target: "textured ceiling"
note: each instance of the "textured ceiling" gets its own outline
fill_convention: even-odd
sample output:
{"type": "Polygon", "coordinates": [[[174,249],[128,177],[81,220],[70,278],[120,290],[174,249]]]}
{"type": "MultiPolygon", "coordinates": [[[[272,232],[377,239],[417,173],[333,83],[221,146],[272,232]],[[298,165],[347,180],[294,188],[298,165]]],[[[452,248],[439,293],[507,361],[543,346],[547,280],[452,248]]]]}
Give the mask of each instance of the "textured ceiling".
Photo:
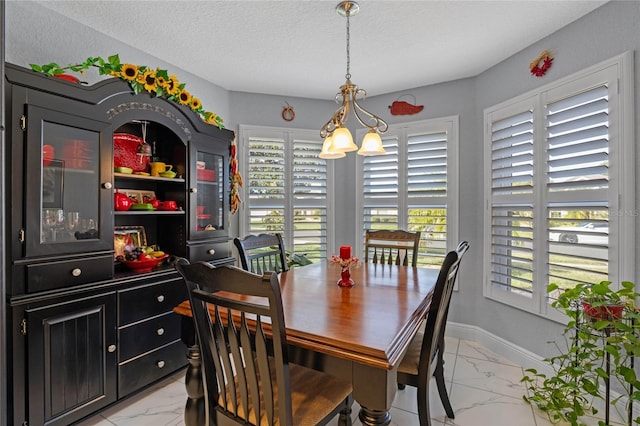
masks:
{"type": "MultiPolygon", "coordinates": [[[[171,1],[39,0],[39,4],[139,49],[142,45],[147,53],[187,70],[227,90],[324,99],[331,99],[346,78],[346,19],[334,12],[338,1],[299,0],[295,1],[251,1],[175,0],[171,1]]],[[[372,96],[474,76],[602,5],[607,1],[482,1],[402,1],[360,0],[360,13],[351,18],[351,79],[372,96]]]]}

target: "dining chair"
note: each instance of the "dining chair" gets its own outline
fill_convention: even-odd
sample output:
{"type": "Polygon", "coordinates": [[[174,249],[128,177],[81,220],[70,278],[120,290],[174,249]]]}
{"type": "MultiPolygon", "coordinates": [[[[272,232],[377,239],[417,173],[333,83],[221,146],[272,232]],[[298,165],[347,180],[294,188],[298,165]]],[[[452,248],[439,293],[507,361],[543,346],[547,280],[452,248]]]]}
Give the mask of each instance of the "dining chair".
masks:
{"type": "Polygon", "coordinates": [[[215,267],[205,262],[190,263],[185,259],[177,259],[175,266],[184,279],[188,291],[192,314],[201,351],[206,406],[205,410],[209,425],[231,424],[256,425],[324,425],[340,413],[340,425],[351,425],[351,418],[343,413],[350,413],[353,400],[351,383],[331,375],[289,362],[283,308],[278,277],[275,271],[259,275],[231,266],[215,267]]]}
{"type": "Polygon", "coordinates": [[[405,355],[398,368],[397,379],[399,388],[403,389],[405,385],[416,387],[419,422],[421,426],[430,425],[429,398],[429,381],[431,376],[435,376],[438,392],[447,416],[452,419],[455,417],[448,395],[444,378],[444,361],[443,356],[445,347],[444,336],[450,301],[462,258],[469,248],[468,242],[462,241],[455,250],[449,252],[443,262],[435,286],[430,308],[425,321],[412,341],[405,355]]]}
{"type": "Polygon", "coordinates": [[[257,235],[250,235],[243,238],[235,238],[234,243],[238,251],[241,264],[243,269],[255,273],[259,274],[274,271],[278,273],[289,270],[282,235],[278,233],[269,234],[264,233],[257,235]]]}
{"type": "Polygon", "coordinates": [[[417,263],[421,231],[412,232],[401,230],[371,230],[367,229],[365,232],[365,262],[400,265],[409,266],[409,259],[411,257],[410,266],[416,267],[417,263]]]}

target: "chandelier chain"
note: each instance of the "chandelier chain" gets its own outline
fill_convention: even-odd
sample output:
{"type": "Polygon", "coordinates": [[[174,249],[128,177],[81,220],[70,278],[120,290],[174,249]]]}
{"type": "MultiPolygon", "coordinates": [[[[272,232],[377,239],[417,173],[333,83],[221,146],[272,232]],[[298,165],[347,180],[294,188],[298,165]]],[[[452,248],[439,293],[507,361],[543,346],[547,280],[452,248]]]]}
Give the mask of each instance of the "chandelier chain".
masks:
{"type": "Polygon", "coordinates": [[[350,80],[351,76],[350,71],[350,14],[351,14],[349,10],[347,8],[346,15],[346,21],[347,19],[346,28],[346,51],[347,63],[345,79],[350,80]]]}

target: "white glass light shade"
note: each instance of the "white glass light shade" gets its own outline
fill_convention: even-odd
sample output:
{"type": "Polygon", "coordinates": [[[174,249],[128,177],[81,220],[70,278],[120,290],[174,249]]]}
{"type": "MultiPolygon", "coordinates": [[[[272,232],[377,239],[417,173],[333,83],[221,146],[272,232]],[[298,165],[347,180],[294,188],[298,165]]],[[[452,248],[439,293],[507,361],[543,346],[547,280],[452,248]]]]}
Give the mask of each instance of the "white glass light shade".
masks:
{"type": "Polygon", "coordinates": [[[373,130],[372,130],[367,133],[363,139],[361,147],[357,153],[364,156],[378,155],[385,154],[386,152],[383,147],[381,138],[379,134],[373,130]]]}
{"type": "Polygon", "coordinates": [[[326,159],[335,159],[344,157],[347,155],[343,152],[339,152],[332,150],[333,140],[333,133],[325,138],[319,158],[326,159]]]}
{"type": "Polygon", "coordinates": [[[353,138],[349,130],[345,127],[337,127],[333,132],[333,142],[332,146],[331,151],[336,151],[346,153],[346,152],[355,151],[358,149],[357,145],[353,142],[353,138]]]}

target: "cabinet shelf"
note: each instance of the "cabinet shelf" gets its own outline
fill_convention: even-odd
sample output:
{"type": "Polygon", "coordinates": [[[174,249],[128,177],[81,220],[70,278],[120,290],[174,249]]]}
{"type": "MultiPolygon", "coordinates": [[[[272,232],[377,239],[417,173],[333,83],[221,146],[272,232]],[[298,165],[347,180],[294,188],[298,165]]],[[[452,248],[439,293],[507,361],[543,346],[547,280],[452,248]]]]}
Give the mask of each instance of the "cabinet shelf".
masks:
{"type": "Polygon", "coordinates": [[[150,211],[141,210],[139,211],[134,211],[128,210],[130,211],[115,211],[113,215],[121,215],[125,216],[130,215],[185,215],[185,210],[167,211],[158,210],[150,211]]]}
{"type": "Polygon", "coordinates": [[[179,183],[185,183],[185,178],[168,178],[152,176],[148,176],[132,174],[120,173],[114,172],[114,177],[119,179],[136,180],[157,181],[179,183]]]}

